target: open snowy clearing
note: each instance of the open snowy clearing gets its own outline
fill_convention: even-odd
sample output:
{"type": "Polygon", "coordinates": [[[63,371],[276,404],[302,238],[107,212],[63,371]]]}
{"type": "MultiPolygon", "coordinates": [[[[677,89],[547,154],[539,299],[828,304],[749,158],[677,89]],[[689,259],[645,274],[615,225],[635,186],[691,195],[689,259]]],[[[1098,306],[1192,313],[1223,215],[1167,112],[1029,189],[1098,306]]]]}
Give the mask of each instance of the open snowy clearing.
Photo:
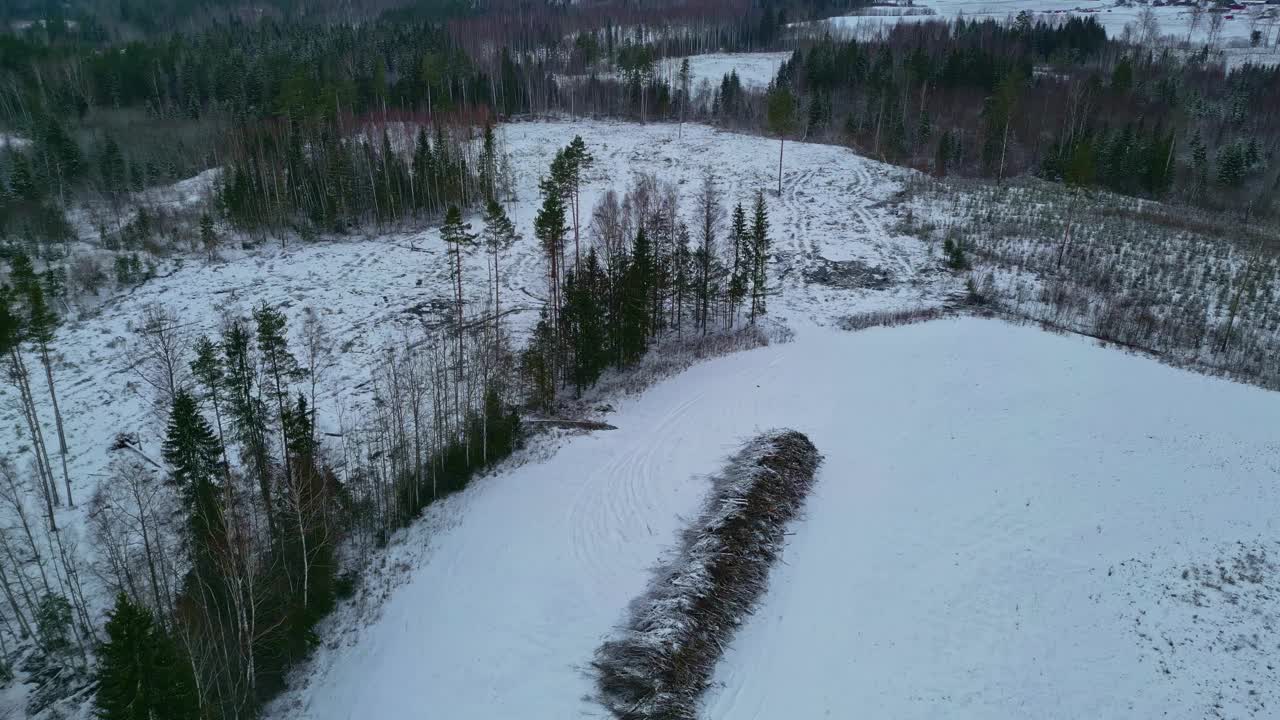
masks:
{"type": "Polygon", "coordinates": [[[1276,691],[1266,635],[1252,647],[1223,647],[1222,637],[1263,633],[1280,609],[1264,582],[1241,605],[1205,588],[1197,608],[1182,597],[1183,569],[1214,566],[1235,541],[1254,547],[1275,530],[1280,448],[1272,430],[1280,420],[1280,398],[1267,392],[1166,367],[1083,340],[990,320],[964,319],[853,333],[805,325],[792,342],[712,360],[622,403],[610,420],[617,430],[567,438],[550,459],[486,478],[442,509],[444,517],[408,532],[409,574],[368,627],[355,623],[321,650],[303,688],[278,702],[275,715],[320,720],[398,716],[424,709],[448,718],[601,716],[585,666],[708,489],[703,479],[741,439],[775,426],[792,426],[810,436],[825,456],[814,493],[774,576],[765,601],[729,648],[704,711],[707,718],[850,717],[1202,717],[1217,703],[1232,717],[1273,704],[1276,691]]]}
{"type": "MultiPolygon", "coordinates": [[[[695,89],[704,81],[717,88],[725,75],[732,71],[737,73],[743,86],[757,89],[765,87],[774,79],[781,64],[790,58],[790,52],[775,52],[771,53],[717,53],[688,56],[692,84],[695,89]]],[[[673,87],[678,87],[678,74],[684,58],[677,57],[662,60],[658,71],[660,76],[671,82],[673,87]]]]}
{"type": "MultiPolygon", "coordinates": [[[[821,21],[833,31],[862,37],[871,36],[899,22],[922,22],[932,20],[953,20],[960,17],[970,20],[992,19],[998,21],[1012,20],[1023,10],[1048,18],[1095,17],[1111,37],[1120,37],[1128,24],[1132,26],[1135,37],[1139,35],[1139,14],[1149,7],[1159,25],[1158,34],[1180,41],[1188,38],[1191,16],[1190,7],[1177,5],[1143,5],[1135,3],[1126,5],[1096,0],[921,0],[910,7],[873,7],[865,14],[836,17],[821,21]]],[[[1217,39],[1220,45],[1247,44],[1251,31],[1255,28],[1274,37],[1274,26],[1265,14],[1276,8],[1254,3],[1244,10],[1226,12],[1217,39]],[[1256,24],[1250,23],[1253,17],[1259,18],[1256,24]]],[[[1208,42],[1210,30],[1209,14],[1205,14],[1190,39],[1195,43],[1208,42]]],[[[1275,54],[1261,49],[1257,57],[1265,58],[1275,54]]]]}
{"type": "MultiPolygon", "coordinates": [[[[654,67],[654,76],[669,83],[673,88],[679,88],[679,73],[684,59],[689,61],[690,85],[695,97],[706,95],[702,100],[709,103],[714,89],[718,88],[725,75],[732,71],[737,73],[742,86],[754,89],[763,89],[775,78],[779,67],[792,56],[791,52],[765,52],[761,53],[715,53],[659,59],[654,67]]],[[[591,75],[558,75],[561,82],[581,82],[587,80],[591,75]]],[[[622,76],[615,72],[595,73],[598,79],[617,79],[622,76]]]]}

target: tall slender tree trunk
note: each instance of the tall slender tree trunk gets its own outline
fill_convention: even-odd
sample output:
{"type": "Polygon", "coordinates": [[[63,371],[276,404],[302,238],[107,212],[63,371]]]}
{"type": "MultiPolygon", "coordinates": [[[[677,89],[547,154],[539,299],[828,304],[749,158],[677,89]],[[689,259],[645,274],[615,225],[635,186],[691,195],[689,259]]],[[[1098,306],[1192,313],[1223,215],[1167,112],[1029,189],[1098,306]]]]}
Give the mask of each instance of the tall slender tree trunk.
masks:
{"type": "Polygon", "coordinates": [[[1001,151],[1000,162],[997,179],[997,184],[1001,183],[1003,179],[1003,175],[1005,164],[1008,140],[1009,130],[1011,118],[1007,117],[1003,133],[1001,151]]]}
{"type": "Polygon", "coordinates": [[[33,453],[35,457],[42,486],[46,490],[42,494],[46,501],[50,529],[56,533],[57,528],[53,508],[60,504],[56,482],[53,477],[39,419],[28,380],[29,375],[16,346],[10,350],[11,371],[15,383],[18,387],[26,421],[31,436],[33,453]]]}
{"type": "Polygon", "coordinates": [[[68,505],[73,508],[74,506],[67,462],[68,449],[65,437],[64,426],[56,393],[52,372],[52,364],[47,345],[40,343],[41,362],[45,370],[47,383],[55,418],[55,422],[59,443],[59,451],[68,505]]]}
{"type": "Polygon", "coordinates": [[[494,334],[495,356],[495,367],[500,362],[501,342],[500,276],[499,263],[499,252],[495,243],[494,254],[494,334]]]}
{"type": "Polygon", "coordinates": [[[783,157],[783,153],[785,142],[785,138],[780,134],[780,144],[778,170],[778,196],[781,197],[782,191],[782,177],[783,157]]]}
{"type": "Polygon", "coordinates": [[[464,370],[464,358],[463,337],[464,333],[463,316],[461,248],[459,243],[455,243],[456,301],[457,341],[457,379],[454,390],[455,400],[455,412],[460,424],[463,420],[463,414],[460,393],[463,382],[464,370]]]}

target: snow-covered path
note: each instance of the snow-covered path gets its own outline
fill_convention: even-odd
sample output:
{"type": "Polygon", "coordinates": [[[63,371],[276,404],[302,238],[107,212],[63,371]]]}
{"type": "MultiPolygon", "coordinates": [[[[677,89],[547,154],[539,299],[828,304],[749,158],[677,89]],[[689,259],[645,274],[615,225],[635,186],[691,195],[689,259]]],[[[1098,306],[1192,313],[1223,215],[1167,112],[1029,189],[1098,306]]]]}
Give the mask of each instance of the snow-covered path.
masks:
{"type": "Polygon", "coordinates": [[[802,326],[795,341],[709,361],[622,403],[610,420],[619,429],[570,438],[552,458],[483,480],[451,506],[460,517],[430,539],[432,547],[375,621],[344,646],[322,649],[306,689],[281,703],[279,715],[329,720],[372,717],[561,718],[599,716],[584,667],[707,488],[702,479],[738,441],[762,429],[788,425],[808,434],[827,456],[817,486],[760,611],[748,621],[727,655],[706,709],[707,718],[856,717],[1149,717],[1207,707],[1215,678],[1262,672],[1260,656],[1237,654],[1190,673],[1164,675],[1133,628],[1148,610],[1123,562],[1154,557],[1171,568],[1202,558],[1226,541],[1250,541],[1275,529],[1280,396],[1174,369],[1068,337],[989,320],[965,319],[854,333],[802,326]]]}

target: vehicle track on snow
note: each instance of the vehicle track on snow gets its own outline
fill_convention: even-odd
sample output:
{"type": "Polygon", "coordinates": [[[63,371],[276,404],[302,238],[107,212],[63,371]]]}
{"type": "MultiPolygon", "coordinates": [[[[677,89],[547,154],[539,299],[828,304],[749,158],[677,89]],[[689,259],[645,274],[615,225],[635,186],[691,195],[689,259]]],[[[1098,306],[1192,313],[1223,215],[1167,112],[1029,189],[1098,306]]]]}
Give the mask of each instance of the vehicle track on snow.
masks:
{"type": "MultiPolygon", "coordinates": [[[[660,452],[670,449],[670,443],[680,443],[683,435],[675,430],[682,417],[705,396],[699,393],[676,406],[643,431],[635,430],[629,431],[638,442],[619,455],[594,477],[585,478],[566,519],[567,527],[571,528],[571,552],[588,577],[605,578],[614,572],[614,561],[630,532],[641,532],[636,521],[641,509],[652,505],[655,499],[652,492],[655,461],[660,452]]],[[[646,525],[645,531],[653,533],[646,525]]]]}
{"type": "MultiPolygon", "coordinates": [[[[644,520],[654,509],[669,505],[670,499],[661,492],[671,487],[671,482],[695,481],[690,478],[662,479],[663,463],[669,458],[678,455],[683,444],[697,437],[695,430],[683,426],[686,416],[704,400],[706,393],[698,392],[642,427],[621,427],[615,432],[634,441],[594,476],[584,478],[563,520],[571,531],[568,536],[569,552],[585,573],[582,577],[592,578],[591,591],[603,598],[603,588],[611,585],[609,578],[630,573],[627,568],[618,568],[617,559],[628,555],[625,547],[635,536],[653,536],[657,531],[644,520]]],[[[745,376],[742,381],[745,385],[755,385],[762,381],[783,359],[779,357],[745,376]]],[[[662,538],[664,546],[677,538],[662,538]]]]}

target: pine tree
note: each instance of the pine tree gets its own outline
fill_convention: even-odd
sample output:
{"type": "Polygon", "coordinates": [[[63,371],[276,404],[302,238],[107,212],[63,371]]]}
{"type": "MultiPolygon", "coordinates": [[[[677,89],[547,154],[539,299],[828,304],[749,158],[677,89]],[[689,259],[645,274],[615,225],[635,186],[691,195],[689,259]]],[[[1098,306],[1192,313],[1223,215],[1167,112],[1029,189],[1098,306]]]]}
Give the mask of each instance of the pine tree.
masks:
{"type": "MultiPolygon", "coordinates": [[[[461,212],[457,205],[450,205],[446,213],[445,220],[440,231],[441,237],[454,257],[454,266],[457,349],[457,383],[460,388],[463,382],[463,338],[464,340],[462,252],[475,243],[476,235],[470,232],[471,224],[463,222],[461,212]]],[[[455,388],[455,402],[457,399],[457,388],[455,388]]]]}
{"type": "Polygon", "coordinates": [[[575,248],[575,265],[580,261],[580,222],[579,197],[585,171],[593,165],[594,159],[580,136],[575,136],[563,152],[566,163],[565,173],[561,183],[566,205],[570,211],[573,225],[575,248]]]}
{"type": "Polygon", "coordinates": [[[769,89],[766,96],[766,105],[767,123],[771,133],[777,135],[780,141],[778,172],[778,193],[781,197],[782,187],[782,177],[783,155],[786,134],[790,133],[794,122],[795,104],[790,89],[784,84],[775,83],[769,89]]]}
{"type": "Polygon", "coordinates": [[[559,282],[564,243],[566,233],[565,218],[565,207],[561,196],[554,185],[544,181],[542,189],[544,196],[543,203],[535,218],[534,225],[534,233],[548,259],[548,274],[549,304],[552,314],[548,319],[554,332],[558,322],[555,313],[560,304],[559,282]]]}
{"type": "Polygon", "coordinates": [[[194,720],[199,714],[190,663],[182,657],[172,640],[146,609],[133,603],[125,594],[120,593],[104,627],[107,639],[98,651],[99,662],[96,674],[98,686],[94,701],[96,717],[102,720],[194,720]]]}
{"type": "Polygon", "coordinates": [[[519,238],[514,226],[506,214],[501,204],[491,198],[486,205],[482,235],[484,241],[492,256],[494,272],[494,338],[495,346],[500,349],[502,344],[501,331],[501,308],[500,304],[501,274],[501,254],[511,247],[519,238]]]}

